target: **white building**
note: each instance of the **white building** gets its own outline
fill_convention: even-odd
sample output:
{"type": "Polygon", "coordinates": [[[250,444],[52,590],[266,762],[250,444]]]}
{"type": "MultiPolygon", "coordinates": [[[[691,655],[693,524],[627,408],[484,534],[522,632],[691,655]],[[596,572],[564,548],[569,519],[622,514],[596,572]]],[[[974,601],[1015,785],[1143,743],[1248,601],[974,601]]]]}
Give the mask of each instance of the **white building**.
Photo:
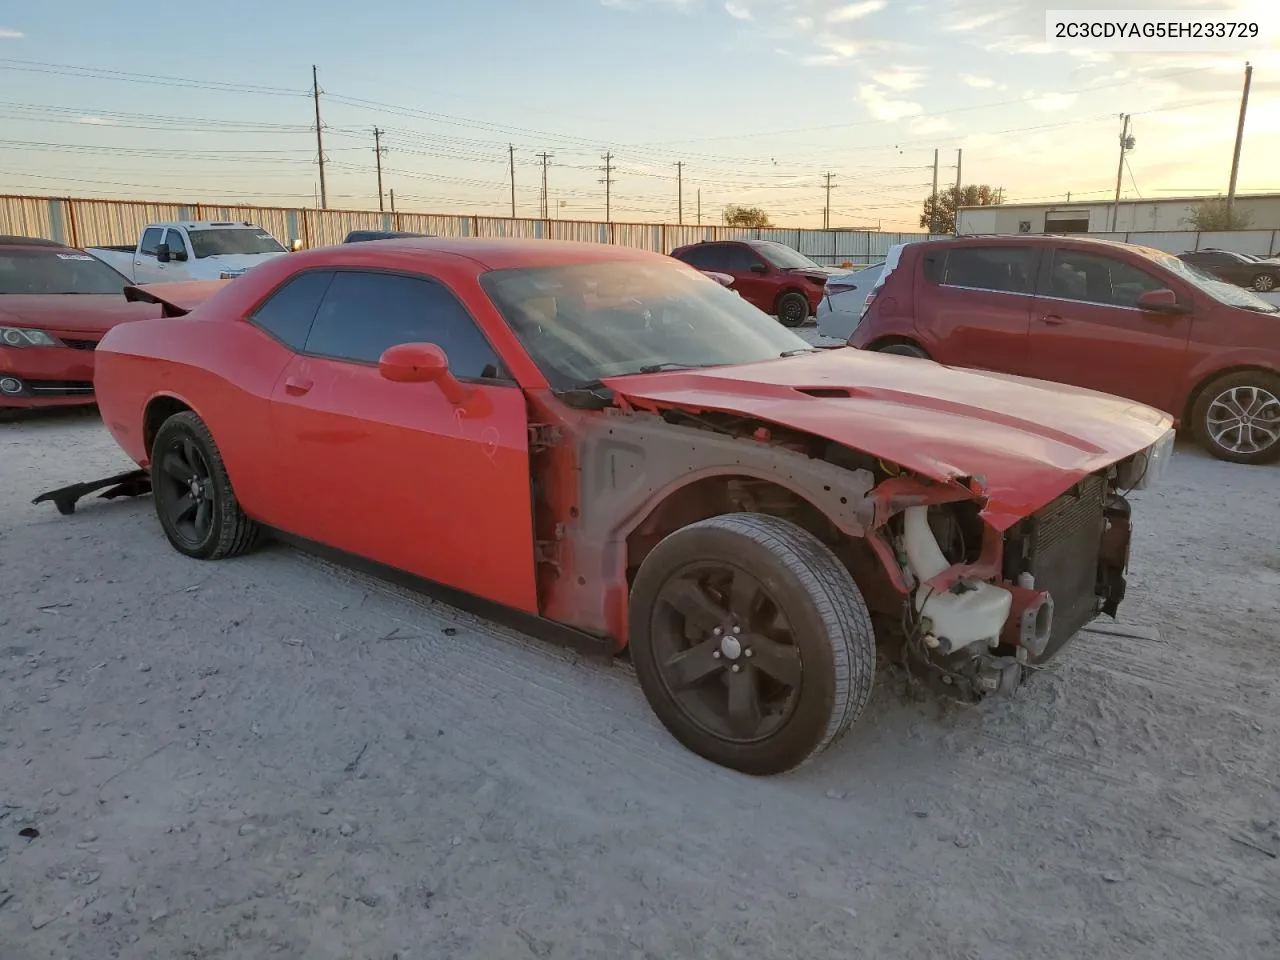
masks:
{"type": "Polygon", "coordinates": [[[1197,205],[1216,197],[1187,197],[1144,200],[1121,199],[1116,210],[1111,202],[1012,203],[995,206],[961,207],[957,216],[957,234],[1054,234],[1077,233],[1111,236],[1176,252],[1214,246],[1246,253],[1269,254],[1280,248],[1280,194],[1237,195],[1234,209],[1250,217],[1247,229],[1228,233],[1197,233],[1190,219],[1197,205]]]}

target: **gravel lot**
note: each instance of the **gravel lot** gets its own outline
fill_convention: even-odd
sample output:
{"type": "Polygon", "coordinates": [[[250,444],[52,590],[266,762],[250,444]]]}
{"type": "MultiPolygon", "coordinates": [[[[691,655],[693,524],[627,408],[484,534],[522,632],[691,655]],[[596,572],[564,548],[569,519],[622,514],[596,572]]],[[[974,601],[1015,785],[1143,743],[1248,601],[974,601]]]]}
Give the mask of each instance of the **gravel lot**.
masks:
{"type": "Polygon", "coordinates": [[[28,501],[44,489],[129,467],[94,416],[62,413],[0,427],[0,953],[4,960],[174,958],[742,958],[1275,958],[1280,940],[1280,700],[1276,651],[1280,643],[1280,469],[1227,466],[1182,445],[1163,488],[1137,496],[1131,588],[1120,620],[1087,632],[1015,699],[966,709],[908,691],[900,677],[883,674],[870,711],[841,745],[795,775],[757,781],[711,766],[676,746],[650,713],[627,665],[598,665],[277,545],[236,561],[206,565],[180,557],[165,544],[149,500],[86,501],[72,518],[28,501]]]}

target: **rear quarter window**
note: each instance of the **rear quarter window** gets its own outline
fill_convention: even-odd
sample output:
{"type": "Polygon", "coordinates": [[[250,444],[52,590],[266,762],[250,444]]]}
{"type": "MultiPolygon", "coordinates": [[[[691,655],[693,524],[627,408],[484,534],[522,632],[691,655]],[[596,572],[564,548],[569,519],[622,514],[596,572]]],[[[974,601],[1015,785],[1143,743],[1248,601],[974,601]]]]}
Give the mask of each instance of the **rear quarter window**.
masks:
{"type": "Polygon", "coordinates": [[[293,276],[268,297],[249,317],[249,321],[269,334],[295,352],[301,352],[305,345],[318,308],[333,278],[331,271],[310,271],[293,276]]]}
{"type": "Polygon", "coordinates": [[[932,268],[933,274],[932,282],[940,285],[970,289],[1025,294],[1033,294],[1038,261],[1038,251],[1030,247],[964,246],[933,254],[939,262],[930,268],[927,261],[932,254],[926,254],[926,277],[932,268]]]}

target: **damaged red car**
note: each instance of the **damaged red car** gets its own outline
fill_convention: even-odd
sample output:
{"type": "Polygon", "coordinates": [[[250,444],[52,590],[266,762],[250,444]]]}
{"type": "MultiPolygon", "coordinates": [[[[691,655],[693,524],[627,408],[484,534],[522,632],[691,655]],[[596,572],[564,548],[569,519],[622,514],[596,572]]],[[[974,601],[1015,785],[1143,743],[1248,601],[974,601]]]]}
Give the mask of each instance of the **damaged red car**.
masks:
{"type": "Polygon", "coordinates": [[[249,551],[267,532],[324,548],[508,614],[610,655],[629,649],[643,693],[672,736],[711,761],[757,775],[789,770],[831,745],[867,707],[876,670],[878,645],[974,698],[1013,691],[1028,665],[1042,663],[1099,613],[1114,614],[1124,594],[1130,523],[1124,492],[1153,483],[1172,453],[1171,420],[1153,409],[1093,392],[842,348],[817,350],[726,289],[676,260],[620,247],[540,241],[424,239],[324,248],[269,262],[199,302],[179,288],[142,293],[178,316],[121,325],[101,343],[96,381],[104,422],[141,471],[47,494],[65,512],[84,494],[107,484],[152,491],[160,525],[174,549],[210,561],[249,551]]]}
{"type": "Polygon", "coordinates": [[[106,331],[119,322],[158,315],[155,306],[127,302],[121,294],[129,279],[82,250],[37,238],[2,236],[0,240],[0,411],[22,408],[93,404],[93,350],[106,331]]]}

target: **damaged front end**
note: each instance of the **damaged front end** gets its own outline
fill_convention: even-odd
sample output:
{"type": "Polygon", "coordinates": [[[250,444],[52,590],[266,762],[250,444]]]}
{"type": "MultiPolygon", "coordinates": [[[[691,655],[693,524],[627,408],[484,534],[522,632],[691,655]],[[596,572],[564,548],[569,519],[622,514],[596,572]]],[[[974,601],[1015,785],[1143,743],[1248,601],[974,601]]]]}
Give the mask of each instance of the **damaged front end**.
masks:
{"type": "Polygon", "coordinates": [[[945,486],[900,475],[877,488],[880,558],[891,566],[903,595],[902,654],[908,667],[932,676],[969,699],[1013,693],[1029,668],[1048,662],[1075,635],[1101,614],[1114,617],[1125,594],[1131,527],[1127,492],[1151,486],[1161,474],[1172,450],[1172,432],[1149,449],[1081,479],[1046,505],[1000,530],[983,513],[982,478],[967,478],[945,486]]]}

